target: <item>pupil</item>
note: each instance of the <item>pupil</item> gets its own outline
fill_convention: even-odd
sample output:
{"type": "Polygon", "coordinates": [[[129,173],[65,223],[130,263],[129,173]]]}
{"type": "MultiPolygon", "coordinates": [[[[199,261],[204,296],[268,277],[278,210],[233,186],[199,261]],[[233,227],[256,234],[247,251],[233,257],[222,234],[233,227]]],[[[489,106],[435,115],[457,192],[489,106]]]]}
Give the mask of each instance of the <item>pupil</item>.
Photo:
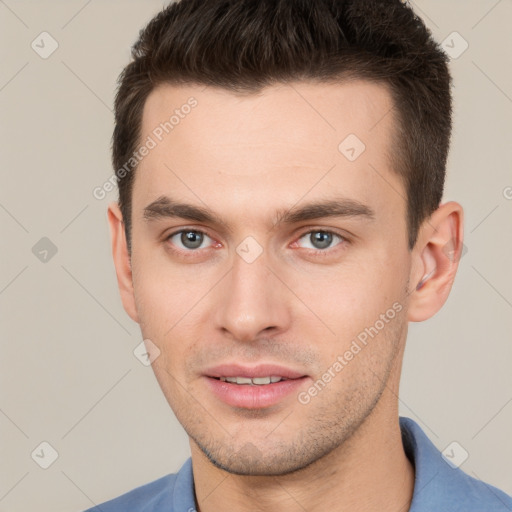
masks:
{"type": "Polygon", "coordinates": [[[326,248],[330,245],[332,240],[332,236],[330,233],[322,232],[315,232],[310,235],[310,238],[314,246],[318,248],[326,248]]]}
{"type": "Polygon", "coordinates": [[[184,246],[192,249],[200,247],[202,240],[202,234],[192,231],[187,232],[183,232],[181,236],[181,240],[184,246]]]}

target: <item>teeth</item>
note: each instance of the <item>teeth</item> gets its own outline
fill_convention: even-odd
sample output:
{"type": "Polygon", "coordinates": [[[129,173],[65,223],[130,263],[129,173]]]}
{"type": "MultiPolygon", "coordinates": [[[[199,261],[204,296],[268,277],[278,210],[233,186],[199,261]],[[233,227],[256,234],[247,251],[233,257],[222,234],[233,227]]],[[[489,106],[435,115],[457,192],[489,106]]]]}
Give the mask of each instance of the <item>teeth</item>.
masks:
{"type": "Polygon", "coordinates": [[[253,384],[260,385],[270,384],[271,382],[271,377],[261,377],[257,378],[253,378],[252,381],[253,384]]]}
{"type": "Polygon", "coordinates": [[[253,378],[239,377],[220,377],[220,380],[226,382],[233,383],[241,385],[265,385],[278,382],[282,380],[288,380],[282,377],[276,376],[269,376],[267,377],[257,377],[253,378]]]}

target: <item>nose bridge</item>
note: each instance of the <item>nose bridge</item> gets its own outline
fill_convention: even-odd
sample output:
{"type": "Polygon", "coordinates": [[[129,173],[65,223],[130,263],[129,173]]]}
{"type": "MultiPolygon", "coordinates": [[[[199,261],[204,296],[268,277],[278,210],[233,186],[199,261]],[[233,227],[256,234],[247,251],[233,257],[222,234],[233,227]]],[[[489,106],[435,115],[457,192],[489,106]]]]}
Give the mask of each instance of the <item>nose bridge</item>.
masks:
{"type": "Polygon", "coordinates": [[[279,331],[287,327],[289,315],[282,289],[272,271],[268,268],[269,262],[268,254],[252,240],[246,240],[238,246],[234,255],[232,269],[223,281],[223,286],[219,291],[221,295],[215,306],[217,310],[217,327],[230,333],[237,341],[250,341],[255,339],[266,329],[273,328],[279,331]]]}

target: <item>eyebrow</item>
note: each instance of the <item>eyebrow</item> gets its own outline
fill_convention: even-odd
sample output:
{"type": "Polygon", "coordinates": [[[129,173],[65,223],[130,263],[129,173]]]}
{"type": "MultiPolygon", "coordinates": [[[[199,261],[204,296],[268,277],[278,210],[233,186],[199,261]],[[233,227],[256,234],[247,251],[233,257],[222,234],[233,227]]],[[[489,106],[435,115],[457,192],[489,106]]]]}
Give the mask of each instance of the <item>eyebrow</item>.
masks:
{"type": "MultiPolygon", "coordinates": [[[[358,201],[347,198],[334,198],[336,199],[323,200],[311,202],[299,207],[295,206],[291,208],[277,210],[272,225],[272,230],[282,224],[292,224],[315,219],[334,217],[350,217],[371,220],[375,220],[375,211],[370,207],[358,201]]],[[[232,231],[228,224],[220,217],[207,208],[177,201],[165,196],[161,196],[144,208],[143,216],[146,221],[158,220],[165,218],[180,218],[192,221],[222,226],[228,230],[232,231]]]]}

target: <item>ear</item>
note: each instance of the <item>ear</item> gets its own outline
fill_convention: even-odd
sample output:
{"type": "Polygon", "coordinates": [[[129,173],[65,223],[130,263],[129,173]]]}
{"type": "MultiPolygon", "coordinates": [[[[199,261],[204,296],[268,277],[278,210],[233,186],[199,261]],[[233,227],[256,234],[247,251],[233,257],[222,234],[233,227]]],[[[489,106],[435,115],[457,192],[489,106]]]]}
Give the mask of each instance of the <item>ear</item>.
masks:
{"type": "Polygon", "coordinates": [[[463,211],[462,206],[454,201],[450,201],[440,206],[421,226],[416,244],[413,250],[412,268],[410,277],[413,288],[408,310],[408,320],[415,322],[423,321],[435,315],[441,308],[447,299],[454,281],[463,247],[463,211]]]}
{"type": "Polygon", "coordinates": [[[120,209],[116,202],[109,204],[108,211],[108,220],[110,227],[112,249],[113,257],[121,299],[125,310],[128,314],[135,322],[139,323],[139,320],[135,303],[130,256],[128,250],[125,232],[125,227],[120,209]]]}

